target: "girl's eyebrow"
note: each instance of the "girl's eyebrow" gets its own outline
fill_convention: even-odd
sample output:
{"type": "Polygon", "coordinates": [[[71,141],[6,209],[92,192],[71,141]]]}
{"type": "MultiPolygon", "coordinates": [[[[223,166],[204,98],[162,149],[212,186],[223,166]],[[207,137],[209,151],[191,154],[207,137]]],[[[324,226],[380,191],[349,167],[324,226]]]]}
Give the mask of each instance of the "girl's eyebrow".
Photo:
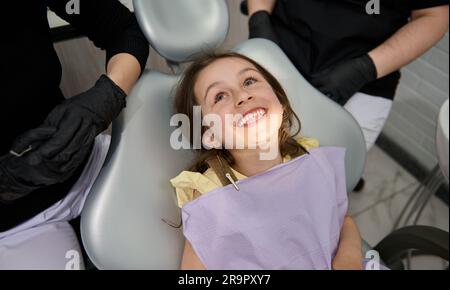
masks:
{"type": "MultiPolygon", "coordinates": [[[[210,90],[211,89],[215,86],[216,86],[222,83],[221,81],[217,81],[208,86],[208,87],[206,91],[204,96],[204,100],[206,100],[206,98],[210,90]]],[[[248,71],[254,71],[259,73],[259,71],[253,68],[249,67],[241,70],[238,74],[239,75],[241,75],[248,71]]]]}
{"type": "Polygon", "coordinates": [[[246,68],[242,70],[237,74],[240,75],[241,75],[248,71],[254,71],[258,73],[259,73],[259,71],[253,68],[249,67],[247,68],[246,68]]]}
{"type": "Polygon", "coordinates": [[[223,82],[217,81],[215,82],[208,86],[208,87],[204,96],[204,101],[205,101],[208,94],[210,90],[211,89],[215,86],[216,86],[222,83],[223,82]]]}

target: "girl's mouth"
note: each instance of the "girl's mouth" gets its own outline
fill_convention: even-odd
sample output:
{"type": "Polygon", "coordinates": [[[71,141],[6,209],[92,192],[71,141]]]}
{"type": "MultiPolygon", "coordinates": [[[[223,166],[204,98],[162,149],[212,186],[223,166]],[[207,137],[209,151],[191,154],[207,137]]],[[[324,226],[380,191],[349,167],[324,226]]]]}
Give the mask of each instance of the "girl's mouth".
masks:
{"type": "Polygon", "coordinates": [[[251,110],[244,115],[237,123],[238,128],[239,127],[250,127],[257,123],[260,120],[265,117],[267,113],[267,109],[259,107],[251,110]]]}

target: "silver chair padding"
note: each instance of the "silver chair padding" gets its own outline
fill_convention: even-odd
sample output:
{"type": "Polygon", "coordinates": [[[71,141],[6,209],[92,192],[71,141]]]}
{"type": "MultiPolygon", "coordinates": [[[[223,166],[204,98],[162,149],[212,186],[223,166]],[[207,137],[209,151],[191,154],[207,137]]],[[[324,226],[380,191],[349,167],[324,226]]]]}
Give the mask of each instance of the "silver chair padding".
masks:
{"type": "Polygon", "coordinates": [[[225,0],[134,0],[133,3],[135,9],[135,13],[141,28],[151,45],[158,53],[169,61],[177,63],[189,61],[201,52],[217,48],[225,39],[227,35],[229,26],[229,11],[225,0]]]}
{"type": "MultiPolygon", "coordinates": [[[[192,154],[186,150],[173,150],[170,145],[170,135],[176,128],[170,126],[169,121],[172,115],[173,92],[179,78],[146,70],[128,98],[128,105],[114,124],[110,150],[107,161],[86,203],[82,216],[82,240],[89,256],[96,266],[101,269],[179,269],[184,242],[182,230],[173,228],[164,223],[161,218],[177,223],[180,221],[180,211],[177,207],[174,192],[168,181],[185,169],[192,159],[192,154]]],[[[287,93],[293,107],[302,121],[303,135],[318,138],[323,146],[329,145],[346,147],[347,188],[350,192],[358,181],[363,171],[366,154],[365,144],[361,130],[355,120],[340,106],[329,100],[310,85],[297,71],[282,51],[272,42],[260,39],[254,39],[242,43],[235,50],[254,59],[267,69],[281,82],[287,93]]]]}
{"type": "Polygon", "coordinates": [[[82,214],[81,229],[83,243],[92,262],[100,269],[176,269],[179,265],[184,240],[181,230],[169,226],[161,220],[164,219],[177,223],[181,220],[179,212],[176,206],[176,198],[168,180],[184,169],[192,159],[190,152],[172,150],[170,144],[170,135],[174,128],[169,123],[172,112],[171,90],[177,82],[178,77],[151,71],[146,71],[128,97],[126,108],[114,123],[112,133],[112,141],[104,167],[89,196],[82,214]]]}

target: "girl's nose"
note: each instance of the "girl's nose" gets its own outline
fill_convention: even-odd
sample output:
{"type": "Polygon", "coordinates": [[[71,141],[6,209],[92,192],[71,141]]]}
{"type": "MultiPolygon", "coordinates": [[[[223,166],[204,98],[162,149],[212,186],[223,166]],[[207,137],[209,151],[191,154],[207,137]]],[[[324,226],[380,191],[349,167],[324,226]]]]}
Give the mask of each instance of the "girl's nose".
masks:
{"type": "Polygon", "coordinates": [[[254,100],[254,96],[250,95],[246,95],[248,94],[245,95],[240,97],[239,98],[236,103],[236,107],[240,107],[246,103],[250,101],[254,100]]]}

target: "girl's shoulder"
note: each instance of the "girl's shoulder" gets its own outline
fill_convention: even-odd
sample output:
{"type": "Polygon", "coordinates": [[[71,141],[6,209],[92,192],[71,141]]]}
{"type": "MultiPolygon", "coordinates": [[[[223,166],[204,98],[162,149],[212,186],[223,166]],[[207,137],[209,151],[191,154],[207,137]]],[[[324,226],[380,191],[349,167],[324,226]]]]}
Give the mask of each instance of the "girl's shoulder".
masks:
{"type": "MultiPolygon", "coordinates": [[[[170,181],[176,192],[178,206],[181,207],[188,202],[192,201],[201,195],[216,189],[222,187],[220,180],[216,173],[210,168],[203,173],[188,171],[184,171],[172,179],[170,181]]],[[[306,150],[309,150],[319,147],[319,140],[312,138],[300,137],[296,139],[306,150]]],[[[238,180],[245,179],[245,176],[231,168],[233,172],[238,180]]],[[[290,157],[286,157],[284,161],[285,162],[289,161],[290,157]]]]}
{"type": "Polygon", "coordinates": [[[307,150],[309,151],[310,150],[316,148],[320,146],[320,143],[318,139],[312,138],[303,137],[299,137],[295,140],[307,150]]]}
{"type": "MultiPolygon", "coordinates": [[[[184,171],[170,181],[176,192],[178,206],[182,208],[184,204],[191,201],[195,199],[203,194],[207,193],[223,186],[219,178],[213,169],[209,168],[208,170],[203,173],[188,171],[184,171]]],[[[244,179],[247,177],[231,168],[233,172],[238,180],[244,179]]]]}
{"type": "Polygon", "coordinates": [[[222,186],[219,179],[212,169],[208,169],[207,171],[203,173],[187,171],[183,171],[177,176],[170,180],[170,181],[176,192],[178,206],[181,208],[186,203],[193,200],[202,194],[209,192],[222,186]]]}

